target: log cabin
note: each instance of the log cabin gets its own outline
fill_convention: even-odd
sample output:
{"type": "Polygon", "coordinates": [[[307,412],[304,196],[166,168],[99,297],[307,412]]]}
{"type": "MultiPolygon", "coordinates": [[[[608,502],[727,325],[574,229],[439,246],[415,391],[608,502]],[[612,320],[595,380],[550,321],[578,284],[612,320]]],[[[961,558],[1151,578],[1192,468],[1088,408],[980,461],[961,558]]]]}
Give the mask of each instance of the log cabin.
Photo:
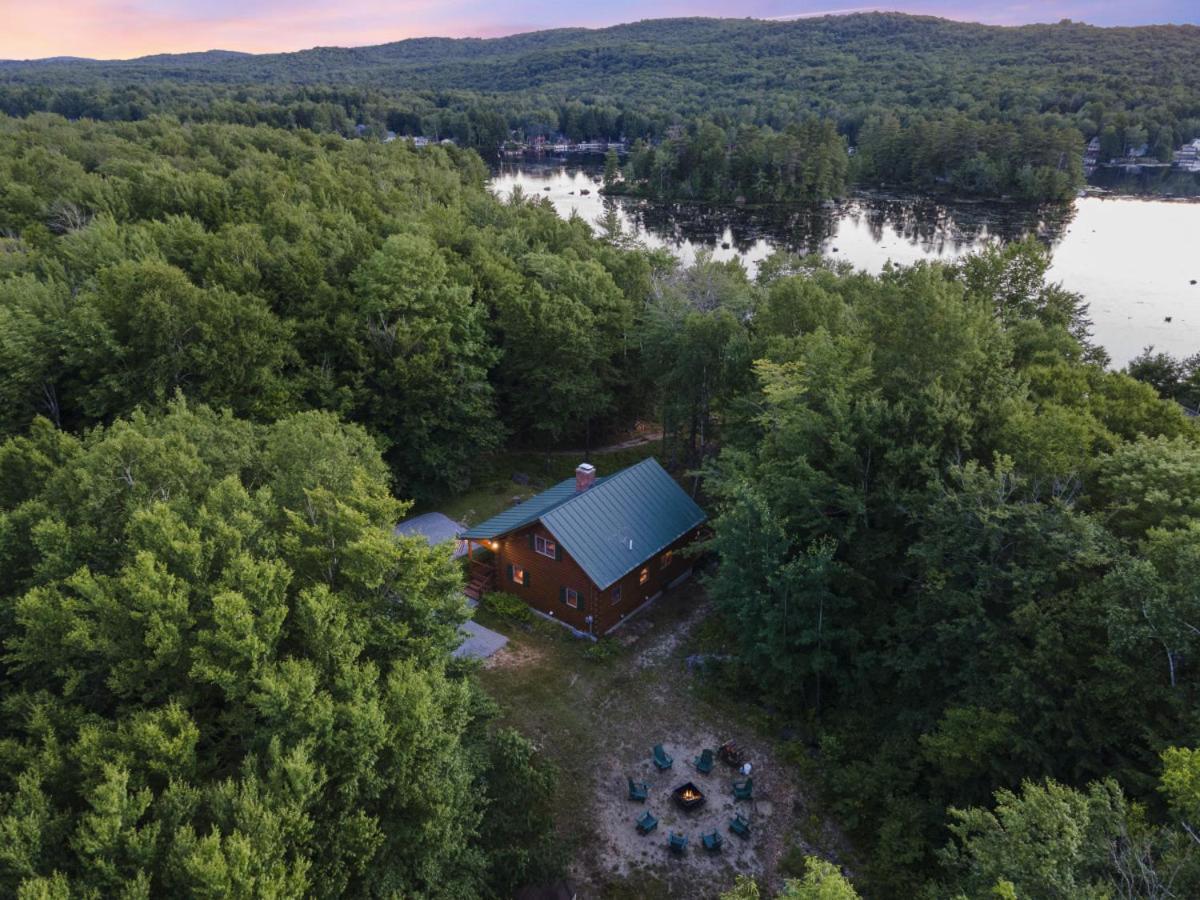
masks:
{"type": "Polygon", "coordinates": [[[503,591],[523,599],[531,608],[584,634],[599,637],[613,630],[634,613],[691,574],[691,557],[684,552],[706,522],[706,514],[652,457],[606,477],[598,477],[595,468],[586,462],[577,467],[575,476],[459,534],[467,542],[470,570],[468,594],[477,599],[489,591],[503,591]]]}

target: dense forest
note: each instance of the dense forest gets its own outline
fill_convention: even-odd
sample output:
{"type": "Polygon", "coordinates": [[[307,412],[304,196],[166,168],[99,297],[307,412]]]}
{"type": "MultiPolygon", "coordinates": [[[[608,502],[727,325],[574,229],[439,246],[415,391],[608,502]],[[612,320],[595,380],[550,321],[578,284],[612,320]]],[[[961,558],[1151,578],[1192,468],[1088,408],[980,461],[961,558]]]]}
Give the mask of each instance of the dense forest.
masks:
{"type": "Polygon", "coordinates": [[[0,894],[19,896],[509,896],[513,887],[558,865],[544,806],[554,778],[524,737],[494,725],[495,707],[449,655],[464,617],[460,570],[443,550],[390,536],[411,495],[462,476],[470,457],[491,446],[530,415],[566,430],[579,420],[579,391],[605,398],[603,353],[616,352],[625,293],[597,259],[605,249],[546,209],[499,206],[484,192],[479,158],[457,150],[416,151],[301,132],[147,122],[98,126],[37,116],[0,122],[0,386],[4,408],[0,454],[0,686],[0,894]],[[559,372],[520,348],[554,327],[574,357],[559,372]]]}
{"type": "MultiPolygon", "coordinates": [[[[647,21],[600,30],[565,29],[490,40],[419,39],[365,48],[322,48],[290,54],[258,55],[213,53],[152,57],[124,62],[74,60],[0,63],[0,110],[16,117],[47,110],[72,118],[137,120],[161,112],[188,122],[260,123],[353,134],[360,124],[370,134],[397,133],[449,138],[490,155],[511,135],[661,142],[680,127],[710,136],[699,148],[710,156],[722,145],[713,128],[725,132],[725,145],[746,125],[771,130],[745,137],[764,164],[751,176],[730,165],[737,192],[792,196],[791,178],[766,187],[787,135],[811,118],[831,122],[849,145],[862,150],[851,175],[855,183],[940,187],[966,193],[1055,200],[1080,186],[1082,142],[1099,135],[1115,149],[1148,143],[1159,151],[1200,135],[1200,29],[1188,25],[1102,29],[1076,23],[1000,28],[905,15],[873,13],[782,22],[700,19],[647,21]]],[[[667,195],[691,189],[683,176],[667,195]]]]}
{"type": "Polygon", "coordinates": [[[299,413],[264,425],[178,399],[160,411],[133,414],[75,436],[43,420],[0,446],[0,628],[4,638],[0,732],[0,892],[9,897],[159,897],[509,896],[513,886],[556,865],[544,809],[553,778],[523,736],[491,726],[495,707],[448,657],[464,614],[459,571],[444,551],[389,535],[403,509],[390,492],[388,472],[370,435],[326,412],[299,413]],[[526,815],[498,814],[517,805],[526,815]]]}
{"type": "Polygon", "coordinates": [[[479,157],[452,147],[419,152],[406,145],[344,140],[333,135],[227,126],[184,127],[161,120],[122,124],[70,123],[45,115],[0,122],[0,222],[5,234],[0,285],[0,435],[18,434],[37,416],[74,431],[176,396],[264,420],[304,409],[326,409],[369,428],[395,473],[401,496],[425,498],[468,482],[476,460],[510,436],[535,444],[576,436],[630,414],[640,402],[627,366],[634,312],[631,300],[647,277],[649,263],[591,240],[590,228],[526,203],[504,207],[488,198],[479,157]],[[555,357],[539,352],[548,340],[561,352],[555,357]]]}
{"type": "Polygon", "coordinates": [[[1194,841],[1196,757],[1176,747],[1196,745],[1194,575],[1200,536],[1195,475],[1200,469],[1200,433],[1181,405],[1125,374],[1108,371],[1086,339],[1086,315],[1078,298],[1044,283],[1048,256],[1034,244],[1018,244],[948,267],[923,265],[871,277],[809,261],[772,260],[756,285],[728,266],[689,275],[719,299],[700,310],[676,299],[657,356],[671,387],[670,422],[698,421],[708,444],[706,485],[720,509],[712,548],[721,562],[708,588],[723,611],[737,660],[721,670],[733,690],[758,694],[809,732],[831,800],[866,852],[861,883],[879,896],[986,896],[1001,881],[1014,883],[1017,897],[1094,896],[1140,878],[1131,896],[1193,895],[1198,889],[1194,841]]]}
{"type": "MultiPolygon", "coordinates": [[[[962,179],[963,190],[1062,191],[1056,155],[1107,124],[1196,133],[1194,29],[986,28],[884,15],[798,23],[684,22],[475,42],[423,42],[296,55],[5,65],[0,142],[0,893],[22,897],[283,896],[501,897],[564,868],[552,821],[556,774],[530,738],[507,728],[470,666],[450,657],[462,620],[461,571],[445,551],[391,533],[410,505],[464,491],[488,455],[505,448],[571,446],[646,418],[662,425],[661,461],[687,481],[712,514],[709,639],[723,646],[701,677],[797,732],[804,770],[853,842],[852,877],[817,857],[780,894],[786,898],[1200,896],[1200,754],[1196,571],[1200,563],[1200,361],[1147,352],[1121,373],[1091,341],[1084,300],[1047,281],[1049,253],[1034,240],[992,248],[956,263],[887,268],[877,277],[817,258],[772,256],[752,279],[741,266],[702,257],[689,267],[632,243],[613,216],[598,232],[533,196],[491,197],[483,161],[469,148],[344,139],[371,103],[383,128],[407,101],[384,83],[400,71],[433,109],[490,58],[496,102],[465,92],[439,109],[504,133],[547,97],[548,129],[570,110],[614,110],[657,83],[627,176],[675,196],[819,197],[853,179],[962,179]],[[802,45],[809,51],[776,118],[735,98],[779,73],[802,45]],[[689,80],[692,48],[708,41],[748,78],[689,80]],[[562,99],[576,77],[583,58],[612,72],[609,98],[562,99]],[[640,42],[662,33],[661,79],[630,63],[640,42]],[[913,61],[868,88],[869,48],[880,58],[913,61]],[[327,122],[294,118],[305,103],[330,113],[327,122]],[[520,66],[560,53],[558,70],[520,66]],[[859,54],[836,61],[851,34],[859,54]],[[1100,75],[1090,53],[1112,51],[1100,75]],[[892,90],[910,99],[885,111],[892,90]]],[[[766,895],[744,878],[729,898],[766,895]]]]}

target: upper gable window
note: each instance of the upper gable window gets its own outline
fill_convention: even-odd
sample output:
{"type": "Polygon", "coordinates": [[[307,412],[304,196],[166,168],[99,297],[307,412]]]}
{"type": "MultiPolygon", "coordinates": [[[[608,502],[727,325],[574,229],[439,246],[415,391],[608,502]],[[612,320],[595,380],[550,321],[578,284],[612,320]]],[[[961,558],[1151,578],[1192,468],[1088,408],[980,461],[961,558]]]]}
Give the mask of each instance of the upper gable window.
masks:
{"type": "Polygon", "coordinates": [[[536,552],[552,559],[557,559],[557,546],[555,541],[536,535],[534,538],[534,548],[536,552]]]}

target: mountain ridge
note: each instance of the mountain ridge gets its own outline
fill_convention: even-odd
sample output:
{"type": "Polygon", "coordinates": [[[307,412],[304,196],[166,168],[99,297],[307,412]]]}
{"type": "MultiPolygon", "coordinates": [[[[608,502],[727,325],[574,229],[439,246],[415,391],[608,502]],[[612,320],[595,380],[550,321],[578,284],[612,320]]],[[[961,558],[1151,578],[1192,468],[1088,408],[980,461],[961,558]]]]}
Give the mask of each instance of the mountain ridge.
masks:
{"type": "Polygon", "coordinates": [[[565,39],[583,38],[591,42],[600,37],[635,41],[650,29],[655,33],[643,35],[661,41],[663,29],[688,31],[689,38],[703,37],[696,31],[727,32],[729,28],[772,30],[772,37],[799,31],[813,31],[830,24],[886,20],[997,34],[1032,34],[1049,30],[1085,30],[1108,34],[1146,32],[1161,29],[1175,29],[1200,35],[1200,26],[1166,24],[1131,26],[1097,26],[1071,20],[1017,25],[991,25],[932,16],[890,12],[867,12],[782,19],[698,17],[649,18],[595,28],[567,27],[524,32],[497,37],[466,37],[422,36],[357,46],[321,45],[296,50],[259,53],[216,48],[204,51],[153,54],[123,59],[63,56],[29,59],[0,59],[0,67],[72,65],[90,65],[110,69],[148,65],[189,65],[251,60],[263,63],[334,54],[376,62],[397,62],[424,55],[430,51],[461,51],[468,48],[492,53],[513,50],[524,52],[565,39]]]}

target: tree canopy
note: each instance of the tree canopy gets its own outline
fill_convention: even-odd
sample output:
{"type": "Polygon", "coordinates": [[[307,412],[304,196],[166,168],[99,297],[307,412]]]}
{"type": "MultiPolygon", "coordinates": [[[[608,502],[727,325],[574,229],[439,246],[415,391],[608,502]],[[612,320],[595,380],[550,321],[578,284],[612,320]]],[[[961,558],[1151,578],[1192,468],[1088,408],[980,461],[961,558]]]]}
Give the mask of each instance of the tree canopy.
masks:
{"type": "Polygon", "coordinates": [[[136,409],[161,408],[176,394],[262,422],[304,409],[325,409],[366,426],[382,447],[403,496],[427,499],[467,485],[481,457],[509,438],[527,446],[577,438],[629,415],[636,405],[629,333],[646,288],[647,261],[597,241],[583,222],[563,222],[541,202],[500,203],[485,192],[479,157],[464,151],[344,140],[336,136],[229,125],[180,126],[162,119],[120,124],[70,123],[52,115],[0,120],[0,219],[6,232],[0,272],[0,435],[17,435],[39,414],[69,431],[111,421],[136,409]]]}
{"type": "MultiPolygon", "coordinates": [[[[682,374],[664,415],[688,464],[700,470],[717,514],[711,547],[719,561],[707,585],[723,616],[736,661],[724,667],[736,690],[755,692],[802,726],[821,758],[830,803],[863,846],[863,883],[886,896],[910,895],[932,883],[983,897],[1003,874],[1022,896],[1088,896],[1092,880],[1119,879],[1107,866],[1107,844],[1081,829],[1079,879],[1061,888],[987,868],[976,882],[940,870],[934,852],[958,826],[989,842],[992,794],[1030,779],[1113,796],[1108,779],[1142,803],[1153,803],[1163,748],[1197,745],[1200,729],[1190,697],[1196,684],[1195,583],[1200,523],[1191,499],[1200,433],[1181,405],[1127,375],[1104,368],[1104,354],[1089,343],[1085,305],[1044,280],[1049,256],[1033,242],[992,248],[959,264],[891,268],[876,278],[822,261],[776,257],[763,266],[756,284],[705,260],[652,306],[652,316],[671,316],[661,338],[682,374]],[[968,819],[946,819],[947,807],[985,809],[968,819]]],[[[1114,801],[1104,840],[1138,823],[1123,801],[1114,801]]],[[[991,845],[978,853],[1000,860],[1012,854],[991,845]]],[[[1062,803],[1087,806],[1071,794],[1062,803]]]]}
{"type": "Polygon", "coordinates": [[[4,642],[0,790],[0,885],[11,896],[209,896],[474,895],[531,870],[512,854],[536,837],[518,828],[479,838],[489,798],[517,796],[537,810],[538,781],[529,782],[531,753],[516,735],[491,737],[473,684],[446,664],[464,611],[458,571],[445,551],[390,532],[403,507],[391,495],[386,467],[369,435],[325,412],[305,412],[261,426],[177,398],[158,416],[138,412],[75,438],[39,418],[25,435],[0,444],[0,587],[4,642]]]}

